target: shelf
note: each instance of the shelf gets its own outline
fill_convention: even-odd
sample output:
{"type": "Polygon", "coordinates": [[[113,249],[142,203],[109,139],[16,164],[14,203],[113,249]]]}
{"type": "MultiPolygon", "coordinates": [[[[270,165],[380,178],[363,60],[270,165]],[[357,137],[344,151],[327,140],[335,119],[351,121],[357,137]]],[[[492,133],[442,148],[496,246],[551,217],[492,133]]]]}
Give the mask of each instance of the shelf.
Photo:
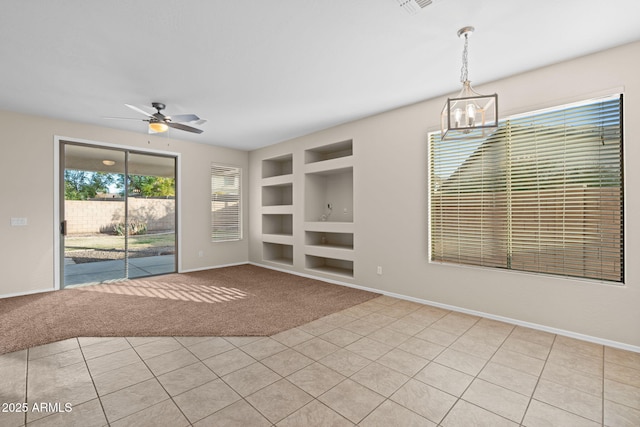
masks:
{"type": "Polygon", "coordinates": [[[354,222],[320,221],[316,222],[305,222],[304,227],[305,231],[327,232],[342,233],[354,233],[354,222]]]}
{"type": "Polygon", "coordinates": [[[291,245],[280,244],[265,242],[263,242],[263,260],[275,263],[282,264],[289,266],[293,266],[293,246],[291,245]]]}
{"type": "Polygon", "coordinates": [[[262,234],[262,242],[281,244],[288,245],[293,245],[293,236],[285,234],[262,234]]]}
{"type": "Polygon", "coordinates": [[[305,174],[330,175],[348,172],[352,172],[353,168],[353,161],[352,157],[343,157],[305,165],[305,174]]]}
{"type": "Polygon", "coordinates": [[[341,246],[337,245],[306,245],[305,248],[305,254],[319,257],[336,259],[339,260],[343,260],[354,261],[354,252],[352,247],[341,246]]]}
{"type": "Polygon", "coordinates": [[[283,205],[281,206],[263,206],[262,209],[262,214],[266,214],[283,215],[287,214],[290,215],[293,213],[293,206],[291,205],[283,205]]]}
{"type": "Polygon", "coordinates": [[[353,155],[353,144],[352,140],[349,140],[340,142],[321,146],[305,150],[305,164],[310,164],[345,157],[349,157],[353,155]]]}
{"type": "Polygon", "coordinates": [[[289,175],[293,173],[293,154],[288,154],[280,156],[262,160],[262,178],[266,178],[285,175],[289,175]]]}
{"type": "Polygon", "coordinates": [[[353,278],[353,261],[342,260],[310,255],[305,255],[305,265],[306,269],[311,271],[330,274],[337,275],[349,278],[353,278]]]}
{"type": "Polygon", "coordinates": [[[275,186],[289,184],[293,184],[293,174],[287,174],[285,175],[281,175],[268,177],[262,179],[262,186],[275,186]]]}

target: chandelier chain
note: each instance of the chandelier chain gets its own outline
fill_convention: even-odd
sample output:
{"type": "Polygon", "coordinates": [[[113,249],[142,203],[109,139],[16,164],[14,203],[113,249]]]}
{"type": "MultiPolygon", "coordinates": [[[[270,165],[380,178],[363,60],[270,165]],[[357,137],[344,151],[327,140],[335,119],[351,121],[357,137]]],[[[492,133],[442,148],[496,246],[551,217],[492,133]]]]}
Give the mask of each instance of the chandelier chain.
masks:
{"type": "Polygon", "coordinates": [[[463,84],[464,83],[468,81],[468,34],[464,34],[465,41],[464,46],[464,48],[462,56],[462,63],[460,80],[463,84]]]}

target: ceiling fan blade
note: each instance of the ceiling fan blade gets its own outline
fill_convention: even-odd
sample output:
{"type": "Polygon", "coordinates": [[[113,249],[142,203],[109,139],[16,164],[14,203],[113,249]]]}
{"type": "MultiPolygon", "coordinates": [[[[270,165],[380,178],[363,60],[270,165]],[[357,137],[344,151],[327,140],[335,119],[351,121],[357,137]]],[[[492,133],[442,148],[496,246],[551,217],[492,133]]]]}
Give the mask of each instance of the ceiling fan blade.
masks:
{"type": "Polygon", "coordinates": [[[196,115],[194,114],[182,114],[180,115],[175,115],[167,116],[167,118],[174,122],[182,123],[187,122],[194,122],[201,119],[196,115]]]}
{"type": "Polygon", "coordinates": [[[125,104],[125,106],[148,117],[154,117],[154,115],[139,108],[135,106],[129,104],[125,104]]]}
{"type": "Polygon", "coordinates": [[[145,121],[145,119],[136,118],[120,117],[101,117],[104,119],[122,120],[130,120],[141,121],[145,121]]]}
{"type": "Polygon", "coordinates": [[[167,125],[172,128],[190,132],[199,134],[204,132],[203,131],[203,130],[192,127],[184,124],[171,122],[166,122],[167,125]]]}

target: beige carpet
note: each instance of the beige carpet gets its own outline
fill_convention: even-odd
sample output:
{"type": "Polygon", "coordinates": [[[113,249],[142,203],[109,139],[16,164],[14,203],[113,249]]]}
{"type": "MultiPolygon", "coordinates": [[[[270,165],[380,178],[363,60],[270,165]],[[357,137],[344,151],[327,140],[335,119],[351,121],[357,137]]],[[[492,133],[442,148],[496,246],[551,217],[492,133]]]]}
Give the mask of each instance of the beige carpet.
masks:
{"type": "Polygon", "coordinates": [[[242,265],[198,272],[157,276],[150,278],[75,288],[30,295],[0,299],[0,354],[73,337],[90,336],[266,336],[294,327],[374,298],[377,294],[275,271],[251,265],[242,265]]]}

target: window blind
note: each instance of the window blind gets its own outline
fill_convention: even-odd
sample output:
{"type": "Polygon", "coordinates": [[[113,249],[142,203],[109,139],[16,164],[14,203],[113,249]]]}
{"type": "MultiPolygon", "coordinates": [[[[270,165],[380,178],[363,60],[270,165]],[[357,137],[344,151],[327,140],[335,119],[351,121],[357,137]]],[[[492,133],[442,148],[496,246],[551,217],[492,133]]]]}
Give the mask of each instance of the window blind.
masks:
{"type": "Polygon", "coordinates": [[[432,261],[476,265],[619,282],[624,282],[624,261],[622,99],[621,95],[615,97],[502,120],[499,128],[489,137],[471,133],[465,139],[441,141],[440,132],[430,134],[430,249],[432,261]]]}
{"type": "Polygon", "coordinates": [[[241,169],[237,167],[212,164],[211,169],[211,219],[212,241],[216,242],[231,241],[242,239],[241,200],[241,169]]]}

